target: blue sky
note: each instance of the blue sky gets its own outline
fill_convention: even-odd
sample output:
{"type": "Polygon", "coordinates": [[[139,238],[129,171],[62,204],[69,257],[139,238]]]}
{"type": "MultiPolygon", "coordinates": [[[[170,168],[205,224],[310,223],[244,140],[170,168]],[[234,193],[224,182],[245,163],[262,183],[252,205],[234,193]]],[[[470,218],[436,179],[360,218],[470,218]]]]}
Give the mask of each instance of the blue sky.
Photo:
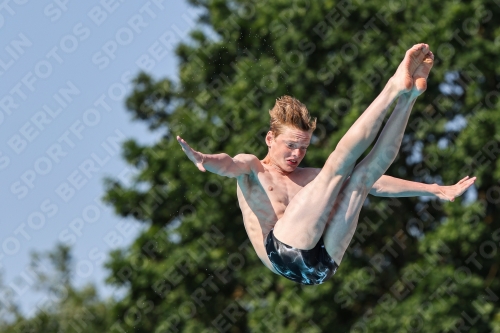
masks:
{"type": "Polygon", "coordinates": [[[141,227],[140,223],[115,217],[111,207],[102,205],[100,198],[104,195],[103,179],[106,175],[117,177],[126,183],[134,171],[123,162],[119,143],[128,138],[134,138],[141,143],[154,143],[161,134],[149,131],[144,124],[131,121],[131,115],[124,109],[124,101],[131,89],[130,80],[143,68],[155,78],[167,77],[176,80],[177,62],[172,45],[187,40],[187,32],[192,29],[198,12],[183,1],[170,1],[158,0],[135,2],[119,0],[108,0],[81,2],[67,0],[41,1],[4,1],[0,11],[0,193],[2,213],[0,217],[0,265],[4,284],[13,288],[16,301],[20,303],[24,312],[31,315],[43,300],[43,295],[31,291],[32,280],[27,269],[30,251],[51,251],[59,240],[72,246],[76,269],[75,282],[79,285],[89,282],[97,283],[102,296],[112,296],[117,292],[102,283],[107,274],[102,265],[110,250],[130,244],[141,227]]]}

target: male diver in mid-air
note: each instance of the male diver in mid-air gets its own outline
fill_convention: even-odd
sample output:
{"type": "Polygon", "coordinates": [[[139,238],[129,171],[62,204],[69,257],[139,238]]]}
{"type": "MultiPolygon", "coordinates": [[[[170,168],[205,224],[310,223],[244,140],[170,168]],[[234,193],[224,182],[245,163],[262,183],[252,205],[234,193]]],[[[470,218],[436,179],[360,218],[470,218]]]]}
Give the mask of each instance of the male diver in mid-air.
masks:
{"type": "Polygon", "coordinates": [[[433,196],[452,201],[474,183],[475,178],[465,177],[452,187],[412,182],[383,175],[397,155],[412,107],[417,97],[426,90],[428,76],[433,64],[434,56],[427,44],[417,44],[407,51],[403,60],[380,94],[356,121],[338,143],[322,168],[298,168],[299,164],[304,157],[316,124],[316,118],[311,119],[307,108],[297,100],[287,95],[277,100],[271,112],[270,129],[265,139],[269,148],[267,156],[262,160],[251,154],[239,154],[232,158],[226,154],[203,154],[194,150],[178,135],[177,140],[188,157],[202,171],[209,171],[220,175],[237,178],[237,194],[246,230],[257,255],[271,271],[301,284],[321,284],[335,273],[352,238],[356,228],[360,210],[368,194],[387,197],[433,196]],[[359,164],[355,165],[356,161],[375,139],[390,105],[397,97],[398,102],[372,150],[359,164]]]}

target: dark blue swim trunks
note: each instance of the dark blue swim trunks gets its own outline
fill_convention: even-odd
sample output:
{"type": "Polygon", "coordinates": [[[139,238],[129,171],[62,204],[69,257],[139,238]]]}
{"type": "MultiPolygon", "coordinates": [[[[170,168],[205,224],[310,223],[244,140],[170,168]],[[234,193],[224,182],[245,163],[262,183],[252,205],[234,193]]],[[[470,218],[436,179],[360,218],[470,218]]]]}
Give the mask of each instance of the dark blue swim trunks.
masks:
{"type": "Polygon", "coordinates": [[[338,266],[325,249],[322,236],[314,248],[309,250],[303,250],[297,249],[281,242],[274,237],[273,230],[271,230],[266,239],[265,245],[267,254],[273,266],[276,270],[281,275],[295,282],[306,285],[322,284],[336,272],[338,266]]]}

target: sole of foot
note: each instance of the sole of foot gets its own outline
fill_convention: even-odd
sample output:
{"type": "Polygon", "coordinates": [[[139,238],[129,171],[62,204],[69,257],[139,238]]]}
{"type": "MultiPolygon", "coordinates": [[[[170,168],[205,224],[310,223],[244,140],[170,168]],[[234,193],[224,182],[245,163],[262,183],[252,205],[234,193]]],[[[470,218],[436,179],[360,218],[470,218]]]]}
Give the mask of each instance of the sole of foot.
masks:
{"type": "Polygon", "coordinates": [[[414,84],[414,80],[413,76],[418,67],[422,64],[423,60],[430,51],[428,45],[423,43],[415,45],[407,51],[403,60],[398,67],[398,68],[394,77],[396,79],[396,83],[402,91],[401,93],[408,92],[412,89],[414,84]]]}
{"type": "Polygon", "coordinates": [[[430,51],[424,58],[421,64],[417,68],[413,74],[414,84],[413,90],[420,94],[426,90],[427,86],[427,79],[431,69],[433,65],[434,57],[433,53],[430,51]]]}

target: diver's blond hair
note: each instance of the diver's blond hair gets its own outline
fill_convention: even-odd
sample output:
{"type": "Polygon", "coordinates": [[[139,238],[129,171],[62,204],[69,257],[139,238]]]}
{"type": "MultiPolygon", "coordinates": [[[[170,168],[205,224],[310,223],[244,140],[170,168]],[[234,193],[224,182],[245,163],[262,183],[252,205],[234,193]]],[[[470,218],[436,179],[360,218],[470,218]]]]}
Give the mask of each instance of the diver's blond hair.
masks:
{"type": "Polygon", "coordinates": [[[286,95],[277,99],[274,107],[269,112],[271,118],[270,121],[270,130],[274,135],[276,137],[282,133],[287,125],[301,130],[313,132],[316,127],[317,118],[311,118],[310,114],[305,105],[295,98],[286,95]]]}

